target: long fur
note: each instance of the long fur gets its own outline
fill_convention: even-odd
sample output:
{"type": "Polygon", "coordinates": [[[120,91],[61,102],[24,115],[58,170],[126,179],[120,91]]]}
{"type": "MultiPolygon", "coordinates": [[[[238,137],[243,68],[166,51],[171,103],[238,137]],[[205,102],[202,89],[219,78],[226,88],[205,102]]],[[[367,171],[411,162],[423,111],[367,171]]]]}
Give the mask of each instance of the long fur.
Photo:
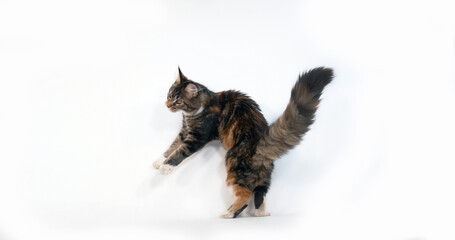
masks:
{"type": "Polygon", "coordinates": [[[274,161],[298,144],[313,122],[323,89],[333,79],[333,73],[331,69],[321,67],[309,71],[300,76],[291,92],[291,97],[286,109],[276,122],[269,126],[256,102],[243,93],[231,90],[214,93],[204,86],[189,79],[179,70],[179,77],[169,90],[166,106],[173,112],[184,111],[182,128],[179,134],[169,148],[163,155],[165,159],[153,164],[161,173],[166,174],[170,173],[173,167],[178,165],[186,158],[201,148],[210,141],[220,139],[227,151],[225,162],[227,174],[226,184],[232,187],[236,200],[222,217],[230,218],[238,216],[253,197],[258,216],[266,216],[264,200],[271,182],[271,174],[274,167],[274,161]]]}
{"type": "Polygon", "coordinates": [[[266,131],[261,141],[257,150],[258,154],[265,158],[273,160],[277,159],[291,149],[298,145],[304,134],[308,131],[310,126],[314,121],[315,113],[320,102],[320,97],[325,86],[331,82],[333,78],[333,70],[321,67],[309,71],[300,76],[292,90],[290,100],[284,112],[266,131]]]}

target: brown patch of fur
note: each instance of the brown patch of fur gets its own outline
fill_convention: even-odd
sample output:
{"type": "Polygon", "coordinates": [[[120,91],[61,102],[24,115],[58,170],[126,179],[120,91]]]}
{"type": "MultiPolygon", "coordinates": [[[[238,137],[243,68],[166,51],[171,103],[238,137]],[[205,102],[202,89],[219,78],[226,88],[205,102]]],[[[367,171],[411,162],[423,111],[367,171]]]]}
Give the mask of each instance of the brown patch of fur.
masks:
{"type": "Polygon", "coordinates": [[[209,111],[216,113],[220,113],[220,108],[216,106],[210,106],[209,109],[209,111]]]}
{"type": "Polygon", "coordinates": [[[226,185],[229,186],[233,185],[235,183],[236,179],[235,174],[231,172],[228,170],[227,172],[226,185]]]}
{"type": "Polygon", "coordinates": [[[236,130],[237,126],[237,123],[233,121],[223,133],[221,137],[223,144],[226,150],[228,150],[232,148],[235,142],[235,138],[234,131],[238,131],[236,130]]]}
{"type": "Polygon", "coordinates": [[[228,160],[226,162],[225,168],[227,173],[226,184],[228,186],[230,186],[234,184],[236,180],[236,178],[235,173],[231,171],[232,166],[232,162],[228,160]]]}
{"type": "Polygon", "coordinates": [[[236,198],[235,201],[229,210],[229,212],[234,213],[249,203],[250,198],[252,194],[252,193],[248,188],[240,186],[241,185],[234,185],[233,187],[233,191],[236,198]]]}
{"type": "Polygon", "coordinates": [[[251,196],[251,192],[248,188],[240,186],[241,185],[236,185],[234,186],[233,187],[233,191],[235,196],[241,199],[245,199],[249,200],[250,196],[251,196]]]}

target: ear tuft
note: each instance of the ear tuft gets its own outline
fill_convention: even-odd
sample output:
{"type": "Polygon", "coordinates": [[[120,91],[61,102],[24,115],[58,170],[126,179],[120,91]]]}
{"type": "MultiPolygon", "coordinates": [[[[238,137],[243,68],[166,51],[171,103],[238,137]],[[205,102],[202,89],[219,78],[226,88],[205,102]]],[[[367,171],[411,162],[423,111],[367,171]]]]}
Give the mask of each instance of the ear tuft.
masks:
{"type": "Polygon", "coordinates": [[[197,96],[198,94],[198,90],[197,86],[191,83],[190,84],[189,83],[185,89],[185,94],[188,98],[192,98],[197,96]]]}
{"type": "Polygon", "coordinates": [[[178,67],[179,75],[176,81],[179,85],[180,84],[188,80],[188,79],[182,72],[180,68],[181,67],[178,67]]]}

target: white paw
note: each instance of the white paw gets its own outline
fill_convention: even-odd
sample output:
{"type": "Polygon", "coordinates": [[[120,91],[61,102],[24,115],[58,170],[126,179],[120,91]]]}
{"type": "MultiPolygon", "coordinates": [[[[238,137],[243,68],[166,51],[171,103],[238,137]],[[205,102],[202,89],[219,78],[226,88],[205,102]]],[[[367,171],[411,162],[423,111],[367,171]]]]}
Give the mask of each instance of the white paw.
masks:
{"type": "Polygon", "coordinates": [[[227,219],[233,218],[234,217],[234,213],[232,213],[228,211],[224,212],[226,213],[221,214],[220,218],[227,219]]]}
{"type": "Polygon", "coordinates": [[[263,217],[270,216],[270,213],[265,211],[263,211],[256,209],[254,213],[254,216],[257,217],[263,217]]]}
{"type": "Polygon", "coordinates": [[[157,169],[159,169],[166,159],[164,156],[161,156],[161,157],[153,162],[153,167],[157,169]]]}
{"type": "Polygon", "coordinates": [[[162,164],[159,169],[160,174],[165,175],[166,175],[170,174],[173,170],[174,167],[168,164],[162,164]]]}

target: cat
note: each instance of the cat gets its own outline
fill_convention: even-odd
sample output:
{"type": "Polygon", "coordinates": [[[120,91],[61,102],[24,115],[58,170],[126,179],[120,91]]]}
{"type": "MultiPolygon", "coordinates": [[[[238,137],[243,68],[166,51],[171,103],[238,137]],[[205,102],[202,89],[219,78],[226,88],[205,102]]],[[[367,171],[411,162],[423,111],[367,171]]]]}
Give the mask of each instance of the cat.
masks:
{"type": "Polygon", "coordinates": [[[202,148],[206,144],[213,140],[220,140],[227,151],[225,158],[225,165],[227,173],[226,184],[231,187],[235,196],[234,202],[228,210],[220,216],[224,218],[236,218],[246,207],[252,196],[255,208],[254,216],[267,216],[271,215],[266,211],[264,199],[271,183],[271,174],[274,167],[274,161],[298,144],[313,122],[320,101],[320,97],[325,86],[333,80],[333,70],[329,68],[319,67],[300,75],[291,92],[290,100],[284,112],[272,125],[268,125],[257,103],[242,92],[231,90],[214,93],[203,85],[188,79],[178,67],[178,77],[169,90],[165,104],[171,112],[183,111],[183,121],[181,131],[166,152],[153,165],[161,174],[166,175],[172,172],[175,166],[179,165],[183,160],[202,148]]]}

